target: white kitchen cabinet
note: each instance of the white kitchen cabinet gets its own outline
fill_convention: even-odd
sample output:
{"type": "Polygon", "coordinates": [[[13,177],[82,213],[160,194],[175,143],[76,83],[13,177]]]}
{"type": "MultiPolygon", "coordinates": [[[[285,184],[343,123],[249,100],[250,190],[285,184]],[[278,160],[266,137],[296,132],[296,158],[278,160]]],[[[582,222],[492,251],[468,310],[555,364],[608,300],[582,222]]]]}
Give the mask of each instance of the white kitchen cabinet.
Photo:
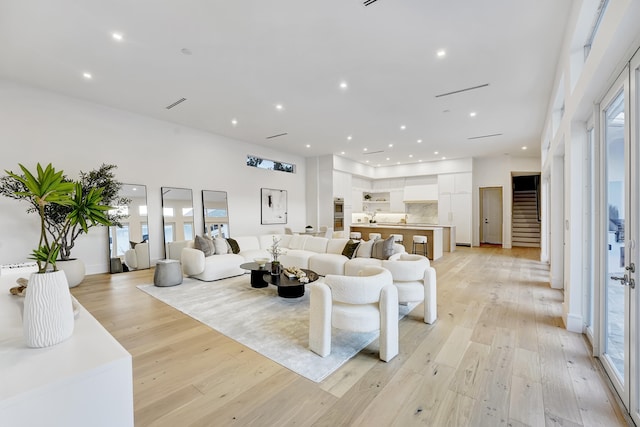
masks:
{"type": "Polygon", "coordinates": [[[438,200],[438,184],[426,184],[422,185],[418,185],[406,186],[404,189],[403,199],[405,202],[420,201],[427,201],[438,200]]]}
{"type": "Polygon", "coordinates": [[[438,190],[439,194],[454,194],[455,190],[454,174],[444,174],[442,175],[438,175],[438,190]]]}
{"type": "Polygon", "coordinates": [[[355,213],[356,212],[362,212],[363,210],[363,192],[359,190],[353,190],[352,193],[352,197],[351,201],[352,207],[351,211],[355,213]]]}
{"type": "Polygon", "coordinates": [[[451,210],[453,218],[452,222],[456,227],[456,242],[465,245],[471,245],[472,216],[471,211],[472,197],[471,193],[460,193],[451,195],[451,210]]]}
{"type": "Polygon", "coordinates": [[[440,224],[452,225],[456,225],[456,243],[464,245],[471,245],[472,217],[472,173],[457,173],[455,174],[444,174],[438,176],[438,188],[439,192],[438,203],[438,216],[440,224]]]}

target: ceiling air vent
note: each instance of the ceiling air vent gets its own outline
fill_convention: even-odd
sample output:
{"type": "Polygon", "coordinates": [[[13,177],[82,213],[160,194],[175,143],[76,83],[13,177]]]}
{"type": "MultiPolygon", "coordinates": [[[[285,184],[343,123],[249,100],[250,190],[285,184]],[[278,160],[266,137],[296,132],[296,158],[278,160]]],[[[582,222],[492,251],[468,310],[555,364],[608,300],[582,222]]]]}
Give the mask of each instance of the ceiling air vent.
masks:
{"type": "Polygon", "coordinates": [[[501,136],[503,134],[501,133],[498,133],[494,134],[482,135],[480,136],[468,137],[468,140],[473,140],[477,139],[488,138],[497,136],[501,136]]]}
{"type": "Polygon", "coordinates": [[[369,6],[377,1],[378,0],[364,0],[363,2],[363,6],[369,6]]]}
{"type": "Polygon", "coordinates": [[[285,133],[276,134],[271,136],[268,136],[264,139],[270,139],[277,138],[279,137],[288,135],[289,134],[285,132],[285,133]]]}
{"type": "Polygon", "coordinates": [[[362,154],[367,155],[368,155],[380,153],[384,152],[384,150],[377,150],[379,151],[365,152],[362,154]]]}
{"type": "Polygon", "coordinates": [[[465,88],[453,91],[441,94],[435,96],[436,98],[443,97],[460,93],[477,89],[489,86],[488,82],[484,84],[467,88],[465,88]]]}
{"type": "Polygon", "coordinates": [[[166,109],[170,109],[176,106],[185,101],[186,101],[186,97],[185,99],[184,97],[180,99],[165,107],[166,109]]]}

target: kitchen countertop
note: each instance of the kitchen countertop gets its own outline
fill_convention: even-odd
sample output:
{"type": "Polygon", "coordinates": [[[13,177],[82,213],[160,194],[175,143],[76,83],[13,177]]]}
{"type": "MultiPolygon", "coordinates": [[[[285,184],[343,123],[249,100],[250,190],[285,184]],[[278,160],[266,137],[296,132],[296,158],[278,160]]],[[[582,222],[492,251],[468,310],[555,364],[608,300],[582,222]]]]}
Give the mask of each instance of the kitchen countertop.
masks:
{"type": "Polygon", "coordinates": [[[456,227],[452,225],[425,224],[419,223],[410,223],[406,224],[400,223],[352,223],[351,226],[354,227],[385,227],[390,228],[388,227],[410,228],[408,229],[415,228],[426,228],[428,227],[433,228],[456,227]]]}
{"type": "Polygon", "coordinates": [[[456,248],[456,229],[455,225],[443,225],[419,223],[411,223],[407,224],[399,223],[350,223],[351,231],[357,231],[358,227],[361,231],[368,230],[372,231],[378,230],[384,235],[395,233],[404,234],[407,243],[411,237],[409,233],[416,231],[422,231],[429,234],[429,244],[430,248],[435,242],[436,249],[431,253],[435,259],[443,252],[453,252],[456,248]]]}

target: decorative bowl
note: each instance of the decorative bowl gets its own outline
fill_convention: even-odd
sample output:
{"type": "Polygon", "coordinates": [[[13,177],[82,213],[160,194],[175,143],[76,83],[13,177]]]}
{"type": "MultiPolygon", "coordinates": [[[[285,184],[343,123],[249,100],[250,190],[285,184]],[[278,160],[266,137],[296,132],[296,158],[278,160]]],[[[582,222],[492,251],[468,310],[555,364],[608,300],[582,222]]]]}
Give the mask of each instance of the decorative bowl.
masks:
{"type": "Polygon", "coordinates": [[[269,258],[254,258],[254,261],[258,264],[260,268],[262,268],[267,264],[265,263],[269,262],[269,258]]]}

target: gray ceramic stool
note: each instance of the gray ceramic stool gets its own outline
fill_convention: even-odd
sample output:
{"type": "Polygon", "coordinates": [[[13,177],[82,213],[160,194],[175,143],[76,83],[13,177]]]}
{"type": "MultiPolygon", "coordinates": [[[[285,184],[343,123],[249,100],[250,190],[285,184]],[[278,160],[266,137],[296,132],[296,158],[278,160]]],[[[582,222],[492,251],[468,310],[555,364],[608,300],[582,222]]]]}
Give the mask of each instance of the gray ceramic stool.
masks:
{"type": "Polygon", "coordinates": [[[158,260],[154,272],[154,285],[160,287],[167,287],[181,284],[183,280],[183,276],[180,262],[177,260],[167,259],[165,260],[158,260]]]}

